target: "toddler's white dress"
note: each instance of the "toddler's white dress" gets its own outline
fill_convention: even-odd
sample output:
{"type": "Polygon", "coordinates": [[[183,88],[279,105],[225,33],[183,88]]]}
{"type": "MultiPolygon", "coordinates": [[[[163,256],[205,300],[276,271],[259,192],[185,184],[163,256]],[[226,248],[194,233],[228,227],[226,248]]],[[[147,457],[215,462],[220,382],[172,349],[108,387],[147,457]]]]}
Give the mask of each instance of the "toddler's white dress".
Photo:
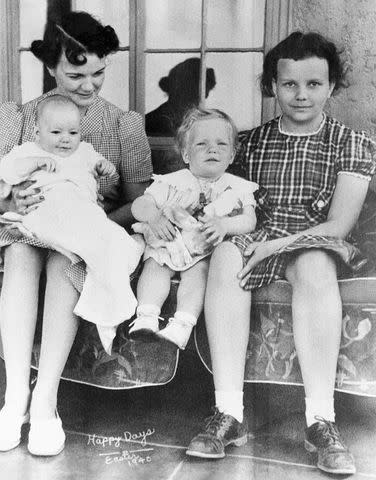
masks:
{"type": "MultiPolygon", "coordinates": [[[[222,216],[240,213],[245,206],[256,206],[253,192],[259,188],[255,183],[225,172],[220,178],[214,180],[195,177],[188,168],[164,175],[153,175],[154,182],[145,190],[145,194],[151,195],[159,209],[170,208],[173,212],[175,207],[183,209],[191,216],[197,216],[197,237],[203,237],[203,242],[198,238],[196,244],[205,242],[205,235],[200,232],[200,218],[197,214],[222,216]]],[[[168,265],[173,271],[182,271],[186,270],[203,258],[209,255],[213,249],[209,244],[203,249],[192,250],[191,245],[184,245],[185,238],[193,239],[183,227],[177,228],[177,238],[170,242],[149,242],[145,234],[146,246],[143,260],[153,258],[161,265],[168,265]],[[177,248],[181,253],[180,258],[184,259],[177,264],[175,258],[180,255],[171,256],[171,252],[176,252],[177,248]]],[[[141,222],[133,225],[134,231],[142,233],[146,231],[145,224],[141,222]]],[[[187,229],[192,228],[187,221],[187,229]]],[[[180,223],[185,224],[184,220],[180,223]]]]}

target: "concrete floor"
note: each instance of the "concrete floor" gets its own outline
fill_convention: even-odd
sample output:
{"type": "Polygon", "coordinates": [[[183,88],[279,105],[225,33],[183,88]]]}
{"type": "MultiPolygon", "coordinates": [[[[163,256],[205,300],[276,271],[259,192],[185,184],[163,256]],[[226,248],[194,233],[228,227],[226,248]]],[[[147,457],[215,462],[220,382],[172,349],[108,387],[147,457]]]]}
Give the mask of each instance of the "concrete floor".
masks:
{"type": "MultiPolygon", "coordinates": [[[[21,445],[12,451],[0,454],[0,478],[5,480],[111,480],[147,480],[212,480],[230,479],[237,480],[270,479],[307,480],[344,477],[326,476],[315,468],[313,459],[306,454],[303,444],[303,388],[259,385],[246,385],[246,411],[251,427],[248,444],[240,448],[230,447],[226,459],[214,461],[185,457],[185,447],[198,430],[212,403],[212,379],[192,351],[182,354],[177,375],[167,386],[124,391],[108,391],[62,381],[59,399],[59,410],[67,435],[66,449],[57,457],[41,458],[31,456],[26,450],[27,426],[21,445]]],[[[376,479],[376,399],[361,398],[342,394],[337,396],[337,419],[343,434],[356,457],[358,473],[350,478],[355,480],[376,479]]],[[[4,398],[4,367],[0,362],[0,399],[4,398]]]]}

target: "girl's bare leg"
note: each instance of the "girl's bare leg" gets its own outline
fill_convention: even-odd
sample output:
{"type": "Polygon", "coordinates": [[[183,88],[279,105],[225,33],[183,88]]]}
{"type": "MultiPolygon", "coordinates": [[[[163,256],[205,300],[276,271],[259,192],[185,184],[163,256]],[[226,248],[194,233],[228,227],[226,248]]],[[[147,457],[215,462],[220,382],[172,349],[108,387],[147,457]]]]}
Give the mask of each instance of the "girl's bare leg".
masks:
{"type": "Polygon", "coordinates": [[[212,256],[209,271],[205,302],[205,316],[213,370],[215,389],[221,391],[242,391],[243,389],[245,363],[249,334],[251,299],[251,293],[240,288],[237,276],[243,265],[239,249],[233,244],[229,242],[224,242],[217,247],[212,256]]]}
{"type": "MultiPolygon", "coordinates": [[[[331,410],[324,415],[325,412],[316,414],[333,421],[334,412],[333,407],[333,398],[337,363],[340,343],[342,319],[342,307],[336,272],[335,260],[323,251],[309,251],[300,254],[289,266],[285,275],[293,287],[292,309],[294,338],[305,389],[306,398],[311,399],[314,404],[321,405],[331,403],[331,407],[321,407],[327,410],[331,410]]],[[[313,419],[307,423],[313,423],[313,419]]]]}
{"type": "Polygon", "coordinates": [[[78,298],[78,293],[74,288],[66,275],[65,270],[69,263],[67,258],[56,252],[50,252],[46,269],[47,281],[46,285],[41,348],[37,383],[33,393],[30,411],[32,418],[55,418],[55,413],[57,401],[57,394],[61,375],[73,343],[78,327],[78,318],[72,313],[78,298]]]}
{"type": "Polygon", "coordinates": [[[205,301],[205,316],[210,349],[215,390],[215,400],[217,409],[211,418],[202,429],[192,440],[189,445],[186,453],[192,456],[208,458],[223,458],[225,454],[225,448],[228,444],[243,445],[247,440],[247,423],[243,419],[243,393],[244,371],[249,334],[251,295],[249,291],[244,291],[239,285],[239,280],[236,276],[243,266],[241,255],[237,247],[229,242],[224,242],[217,247],[212,256],[210,264],[205,301]]]}
{"type": "Polygon", "coordinates": [[[15,243],[5,249],[5,261],[3,282],[1,291],[0,308],[0,324],[7,381],[5,397],[5,408],[12,410],[17,415],[24,415],[28,407],[29,397],[30,364],[37,316],[39,284],[40,276],[45,256],[43,250],[21,243],[15,243]]]}

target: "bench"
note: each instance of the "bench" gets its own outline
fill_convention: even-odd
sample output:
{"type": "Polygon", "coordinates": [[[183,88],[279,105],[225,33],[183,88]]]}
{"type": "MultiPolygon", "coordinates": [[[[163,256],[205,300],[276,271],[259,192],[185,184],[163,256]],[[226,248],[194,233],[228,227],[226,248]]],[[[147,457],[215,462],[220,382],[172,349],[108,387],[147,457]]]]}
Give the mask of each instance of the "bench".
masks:
{"type": "MultiPolygon", "coordinates": [[[[338,362],[336,390],[371,397],[376,395],[376,196],[370,191],[353,234],[369,261],[365,269],[358,277],[340,280],[340,290],[343,303],[343,322],[341,346],[338,362]]],[[[179,352],[174,346],[158,341],[147,343],[136,342],[128,338],[128,321],[119,326],[112,355],[107,355],[102,348],[94,325],[82,320],[75,342],[63,373],[63,379],[109,389],[125,389],[166,384],[174,377],[179,361],[179,352]]],[[[291,310],[291,286],[285,281],[279,281],[255,291],[251,319],[251,327],[245,372],[245,382],[302,385],[302,380],[293,340],[291,310]]],[[[195,330],[194,337],[189,345],[196,350],[204,365],[210,370],[210,358],[204,320],[201,316],[195,330]]],[[[175,312],[178,281],[174,280],[167,300],[162,311],[162,316],[167,319],[175,312]]],[[[32,365],[37,369],[39,354],[39,335],[37,335],[33,352],[32,365]]],[[[137,279],[133,279],[135,287],[137,279]]]]}

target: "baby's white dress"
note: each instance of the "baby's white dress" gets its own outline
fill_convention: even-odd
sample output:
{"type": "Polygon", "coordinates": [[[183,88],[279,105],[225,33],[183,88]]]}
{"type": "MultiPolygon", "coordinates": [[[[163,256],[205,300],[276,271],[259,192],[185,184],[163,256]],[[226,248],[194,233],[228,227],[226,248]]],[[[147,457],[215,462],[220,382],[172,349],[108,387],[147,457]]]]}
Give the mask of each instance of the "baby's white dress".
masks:
{"type": "Polygon", "coordinates": [[[73,261],[80,257],[85,261],[87,273],[82,291],[73,313],[97,325],[100,338],[106,351],[110,353],[117,325],[128,319],[134,314],[137,302],[130,285],[130,274],[135,270],[143,251],[143,244],[137,242],[121,227],[109,219],[97,203],[97,183],[94,176],[95,165],[102,158],[89,143],[81,142],[78,149],[71,156],[63,158],[46,152],[33,142],[27,142],[14,148],[0,160],[0,178],[8,184],[14,185],[26,180],[36,180],[32,188],[40,188],[45,200],[34,210],[22,217],[22,225],[40,241],[65,255],[73,261]],[[55,172],[37,171],[26,177],[17,173],[17,158],[34,156],[54,158],[57,167],[55,172]]]}

